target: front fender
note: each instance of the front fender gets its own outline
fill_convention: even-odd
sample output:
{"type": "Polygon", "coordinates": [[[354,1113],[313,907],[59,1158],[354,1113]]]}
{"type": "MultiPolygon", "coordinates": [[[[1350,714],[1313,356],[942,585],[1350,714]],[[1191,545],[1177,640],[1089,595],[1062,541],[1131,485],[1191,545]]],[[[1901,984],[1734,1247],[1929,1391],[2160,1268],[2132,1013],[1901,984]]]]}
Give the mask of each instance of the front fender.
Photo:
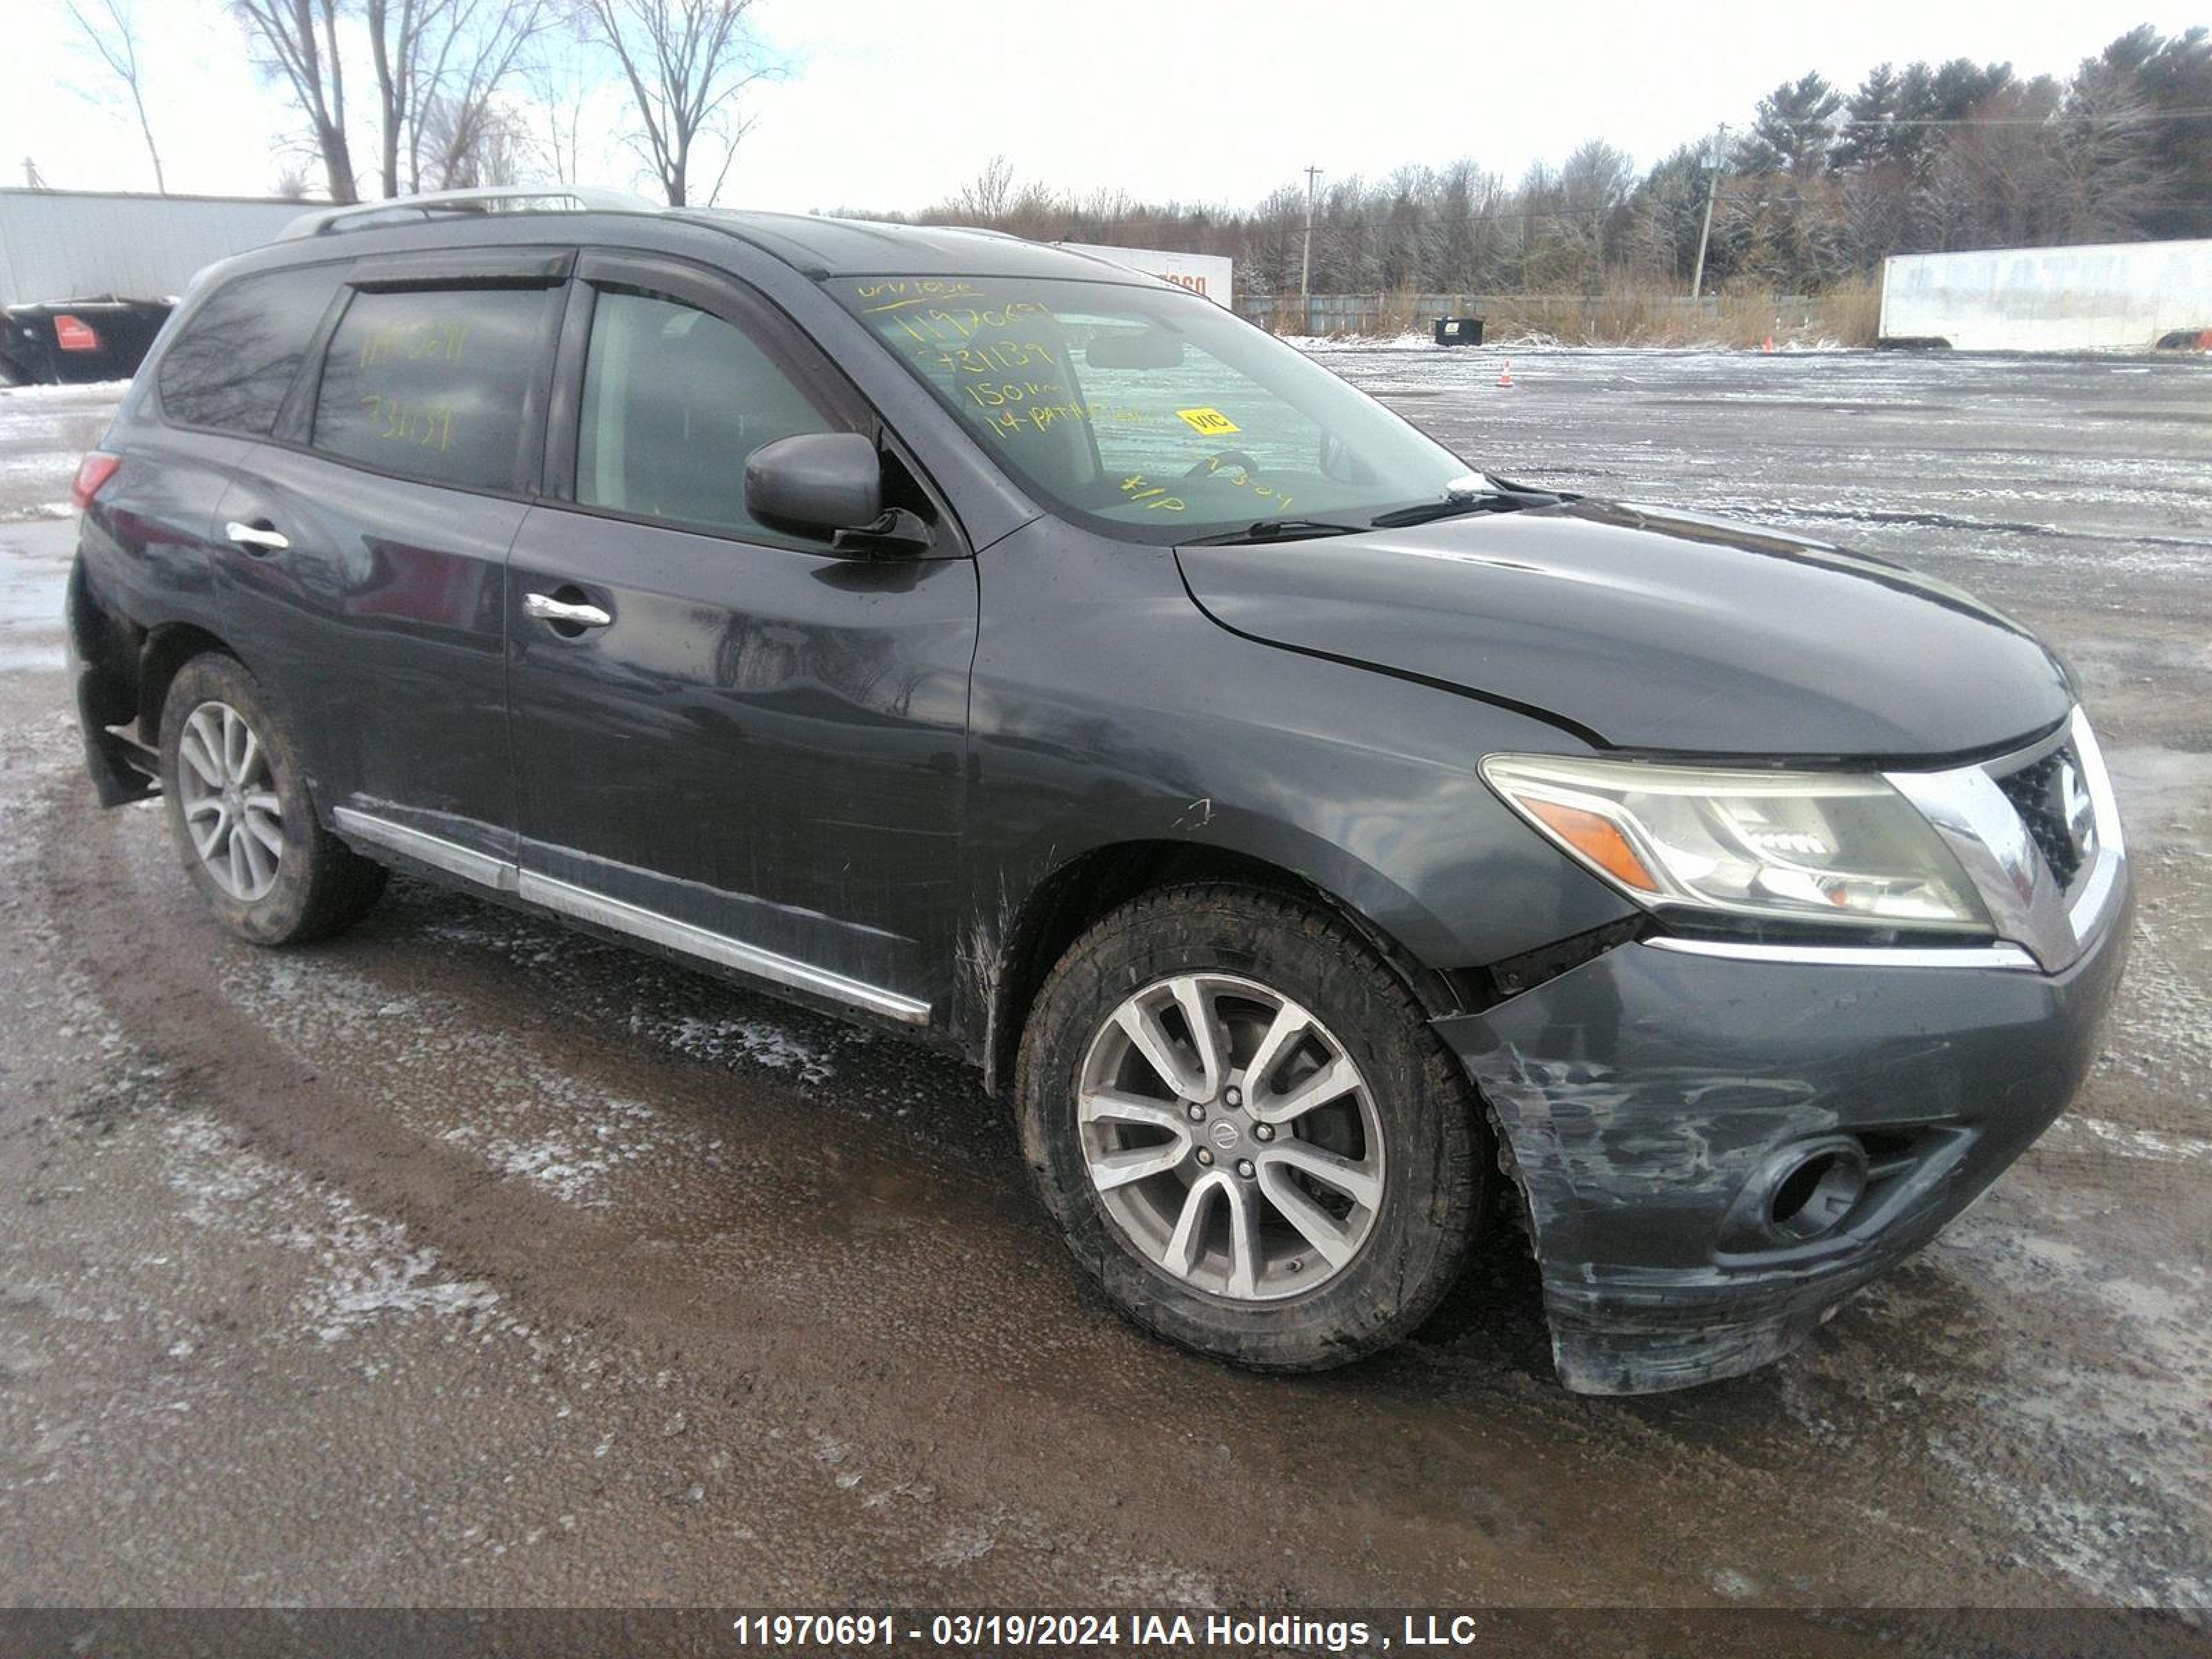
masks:
{"type": "Polygon", "coordinates": [[[988,978],[1030,900],[1074,860],[1121,843],[1169,842],[1235,854],[1295,875],[1327,892],[1425,969],[1440,973],[1488,963],[1625,919],[1632,907],[1531,831],[1480,780],[1479,760],[1496,750],[1589,752],[1577,739],[1534,717],[1436,687],[1244,638],[1213,623],[1188,598],[1170,550],[1105,542],[1048,520],[989,550],[980,561],[981,618],[971,692],[966,995],[971,1022],[989,1013],[988,978]]]}

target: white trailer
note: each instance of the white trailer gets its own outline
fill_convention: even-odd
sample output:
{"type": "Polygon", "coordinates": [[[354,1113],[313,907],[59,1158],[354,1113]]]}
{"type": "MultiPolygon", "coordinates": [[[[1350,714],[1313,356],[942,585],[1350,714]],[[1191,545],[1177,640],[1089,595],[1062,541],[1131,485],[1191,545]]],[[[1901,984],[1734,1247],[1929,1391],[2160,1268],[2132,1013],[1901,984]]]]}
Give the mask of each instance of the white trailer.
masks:
{"type": "Polygon", "coordinates": [[[1885,262],[1879,334],[1887,341],[1942,341],[1960,349],[2039,351],[2148,349],[2168,336],[2212,330],[2212,240],[1893,256],[1885,262]]]}
{"type": "Polygon", "coordinates": [[[1096,257],[1167,280],[1229,308],[1232,306],[1233,260],[1226,257],[1116,246],[1069,243],[1060,244],[1070,251],[1096,257]]]}
{"type": "Polygon", "coordinates": [[[106,295],[149,301],[182,295],[195,272],[211,263],[269,241],[304,210],[301,203],[268,199],[68,191],[0,188],[0,306],[106,295]]]}

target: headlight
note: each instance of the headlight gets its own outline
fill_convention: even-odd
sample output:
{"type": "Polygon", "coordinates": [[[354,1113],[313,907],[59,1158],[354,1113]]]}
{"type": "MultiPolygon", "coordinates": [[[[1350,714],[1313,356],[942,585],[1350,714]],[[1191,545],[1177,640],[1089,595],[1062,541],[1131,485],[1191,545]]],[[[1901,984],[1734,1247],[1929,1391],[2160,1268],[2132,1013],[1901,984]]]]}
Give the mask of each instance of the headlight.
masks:
{"type": "Polygon", "coordinates": [[[1895,928],[1990,931],[1987,913],[1960,863],[1919,811],[1881,776],[1736,770],[1528,756],[1492,755],[1480,769],[1491,787],[1536,828],[1610,884],[1648,907],[1679,906],[1777,919],[1852,923],[1895,928]]]}

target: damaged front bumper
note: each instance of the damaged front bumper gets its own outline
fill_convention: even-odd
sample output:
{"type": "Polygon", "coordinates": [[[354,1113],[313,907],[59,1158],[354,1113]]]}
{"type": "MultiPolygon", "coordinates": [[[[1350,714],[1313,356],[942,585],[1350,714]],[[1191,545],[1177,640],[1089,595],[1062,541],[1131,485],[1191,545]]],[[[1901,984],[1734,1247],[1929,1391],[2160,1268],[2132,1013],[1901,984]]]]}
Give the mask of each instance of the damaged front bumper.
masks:
{"type": "Polygon", "coordinates": [[[1735,955],[1661,939],[1622,945],[1516,997],[1437,1024],[1493,1109],[1528,1206],[1559,1377],[1572,1390],[1601,1395],[1656,1392],[1738,1375],[1786,1355],[1844,1297],[1926,1243],[1985,1188],[2063,1109],[2085,1076],[2125,960],[2132,901],[2124,866],[2101,895],[2094,930],[2062,971],[2045,973],[2019,951],[1758,950],[1735,955]]]}

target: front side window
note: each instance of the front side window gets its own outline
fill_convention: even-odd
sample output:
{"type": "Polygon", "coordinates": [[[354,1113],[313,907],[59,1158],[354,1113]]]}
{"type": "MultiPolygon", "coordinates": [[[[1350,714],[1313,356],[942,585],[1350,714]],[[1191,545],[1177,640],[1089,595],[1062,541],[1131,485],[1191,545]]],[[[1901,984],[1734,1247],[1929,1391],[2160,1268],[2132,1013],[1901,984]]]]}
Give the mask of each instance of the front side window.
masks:
{"type": "Polygon", "coordinates": [[[264,438],[273,431],[283,400],[338,284],[336,267],[290,269],[240,277],[219,290],[192,314],[163,358],[156,377],[162,412],[175,422],[264,438]]]}
{"type": "Polygon", "coordinates": [[[1206,301],[1170,287],[1034,278],[920,278],[839,277],[830,289],[1029,488],[1067,514],[1120,536],[1166,543],[1229,532],[1268,519],[1316,519],[1364,526],[1376,514],[1439,501],[1468,466],[1400,418],[1298,353],[1206,301]]]}
{"type": "Polygon", "coordinates": [[[332,337],[317,399],[312,445],[331,456],[436,483],[504,491],[519,487],[532,385],[550,343],[549,325],[562,293],[558,289],[488,288],[356,292],[332,337]]]}
{"type": "Polygon", "coordinates": [[[746,459],[761,446],[787,437],[840,429],[752,333],[724,319],[664,297],[608,289],[595,301],[580,406],[575,494],[580,505],[775,544],[794,539],[759,526],[744,507],[744,477],[746,459]]]}

